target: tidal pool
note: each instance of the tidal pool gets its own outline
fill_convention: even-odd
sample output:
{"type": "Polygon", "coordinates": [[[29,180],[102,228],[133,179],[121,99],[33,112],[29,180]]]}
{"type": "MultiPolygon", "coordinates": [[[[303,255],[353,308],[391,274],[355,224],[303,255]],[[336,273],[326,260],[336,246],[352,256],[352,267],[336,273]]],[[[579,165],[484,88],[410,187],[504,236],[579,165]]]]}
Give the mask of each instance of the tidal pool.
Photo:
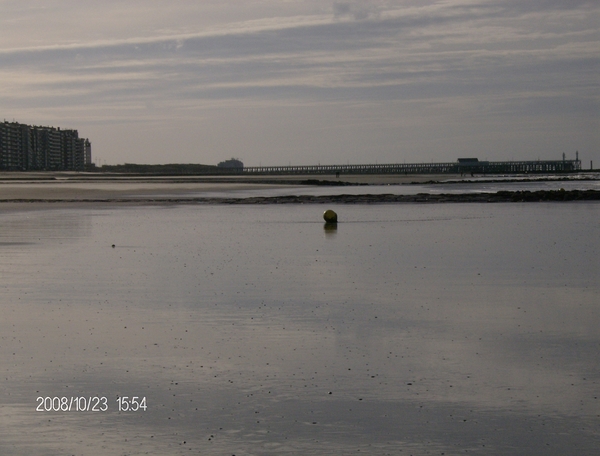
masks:
{"type": "Polygon", "coordinates": [[[440,204],[352,205],[333,207],[340,219],[336,228],[325,227],[321,216],[325,207],[317,205],[223,206],[51,207],[0,212],[0,455],[162,455],[166,454],[251,455],[445,454],[534,455],[591,454],[600,447],[600,336],[599,231],[600,205],[593,203],[440,204]],[[146,410],[119,411],[119,400],[132,407],[133,396],[146,410]],[[103,411],[75,411],[98,397],[103,411]]]}

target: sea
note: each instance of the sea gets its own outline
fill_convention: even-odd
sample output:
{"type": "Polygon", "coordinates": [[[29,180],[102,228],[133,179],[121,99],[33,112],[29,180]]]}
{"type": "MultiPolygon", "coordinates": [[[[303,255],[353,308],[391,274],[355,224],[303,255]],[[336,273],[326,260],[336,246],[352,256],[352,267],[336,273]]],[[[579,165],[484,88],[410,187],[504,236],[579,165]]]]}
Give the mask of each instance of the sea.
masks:
{"type": "Polygon", "coordinates": [[[5,455],[464,455],[596,455],[600,446],[600,205],[596,202],[538,203],[497,203],[306,205],[38,205],[0,212],[0,454],[5,455]],[[321,216],[326,208],[338,212],[338,225],[325,225],[321,216]]]}

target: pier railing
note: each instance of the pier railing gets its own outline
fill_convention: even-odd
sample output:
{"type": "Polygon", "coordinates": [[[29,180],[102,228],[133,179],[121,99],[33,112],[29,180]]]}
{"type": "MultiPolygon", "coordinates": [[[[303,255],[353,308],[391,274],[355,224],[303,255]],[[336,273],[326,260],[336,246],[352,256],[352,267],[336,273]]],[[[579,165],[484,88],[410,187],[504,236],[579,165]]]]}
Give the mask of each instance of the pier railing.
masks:
{"type": "Polygon", "coordinates": [[[296,166],[270,166],[244,167],[231,172],[249,175],[268,174],[443,174],[447,173],[451,174],[474,173],[483,174],[520,173],[547,173],[579,171],[582,163],[578,160],[547,160],[545,161],[524,161],[490,162],[484,161],[464,163],[453,162],[443,163],[383,164],[343,165],[318,165],[296,166]]]}

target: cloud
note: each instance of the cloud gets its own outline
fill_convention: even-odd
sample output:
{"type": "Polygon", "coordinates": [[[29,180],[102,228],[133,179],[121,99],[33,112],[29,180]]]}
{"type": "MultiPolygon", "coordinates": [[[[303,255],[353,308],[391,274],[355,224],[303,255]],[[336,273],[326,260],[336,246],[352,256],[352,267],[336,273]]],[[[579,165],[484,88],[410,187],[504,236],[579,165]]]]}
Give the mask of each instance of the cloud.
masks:
{"type": "Polygon", "coordinates": [[[333,2],[333,8],[334,16],[338,19],[346,17],[352,17],[356,20],[363,20],[368,18],[374,13],[373,8],[363,2],[333,2]]]}
{"type": "MultiPolygon", "coordinates": [[[[52,41],[42,44],[30,42],[25,46],[0,46],[0,104],[12,112],[27,111],[35,107],[81,113],[86,105],[95,113],[104,112],[109,116],[140,116],[150,110],[157,120],[167,113],[171,119],[179,109],[185,115],[208,106],[220,106],[227,111],[234,102],[264,107],[305,106],[323,110],[323,105],[372,106],[369,116],[383,103],[394,104],[395,118],[405,118],[404,108],[424,116],[422,122],[431,121],[430,112],[461,113],[470,121],[479,122],[483,114],[496,121],[511,117],[546,120],[568,113],[574,117],[598,115],[600,103],[597,78],[600,7],[581,1],[566,9],[557,1],[545,1],[542,8],[535,3],[507,0],[493,3],[472,1],[426,2],[336,2],[320,10],[317,1],[299,14],[273,15],[243,20],[223,21],[200,27],[184,21],[178,30],[163,27],[151,34],[139,30],[77,41],[52,41]],[[111,102],[119,108],[110,113],[111,102]]],[[[376,147],[389,148],[392,140],[376,147]]]]}
{"type": "Polygon", "coordinates": [[[341,3],[335,2],[334,1],[333,6],[334,15],[337,17],[345,16],[350,14],[351,12],[351,7],[349,3],[341,3]]]}
{"type": "MultiPolygon", "coordinates": [[[[550,78],[541,69],[552,70],[551,74],[562,75],[575,70],[581,75],[593,60],[593,40],[596,33],[590,28],[563,35],[552,30],[524,28],[518,16],[508,21],[485,9],[455,5],[450,7],[411,8],[391,11],[377,20],[351,23],[332,21],[324,17],[301,17],[273,20],[251,21],[196,33],[71,44],[48,45],[0,51],[0,59],[6,72],[23,68],[35,68],[40,81],[46,72],[47,89],[57,83],[57,77],[66,85],[77,84],[94,86],[94,78],[114,87],[119,97],[118,82],[139,87],[142,81],[147,81],[149,90],[172,85],[182,92],[205,93],[216,87],[221,93],[227,87],[239,96],[248,88],[272,87],[275,95],[280,87],[302,88],[303,97],[310,92],[309,88],[330,89],[335,98],[345,89],[357,89],[354,97],[370,96],[388,87],[396,87],[396,91],[387,91],[387,96],[404,98],[408,92],[428,99],[433,94],[464,95],[460,86],[473,93],[524,88],[525,79],[548,85],[550,78]]],[[[347,3],[334,3],[334,9],[338,15],[351,13],[354,7],[347,3]]],[[[555,78],[551,84],[566,85],[555,78]]]]}

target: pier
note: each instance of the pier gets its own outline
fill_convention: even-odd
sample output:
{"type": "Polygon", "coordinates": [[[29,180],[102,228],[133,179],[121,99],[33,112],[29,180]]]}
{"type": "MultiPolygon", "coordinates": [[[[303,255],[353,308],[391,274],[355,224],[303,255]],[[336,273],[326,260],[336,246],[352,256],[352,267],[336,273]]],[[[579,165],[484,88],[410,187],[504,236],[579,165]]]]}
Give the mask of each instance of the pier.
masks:
{"type": "Polygon", "coordinates": [[[439,163],[387,164],[328,165],[286,166],[264,166],[239,168],[230,172],[248,175],[262,175],[309,174],[444,174],[495,174],[518,173],[554,173],[573,172],[581,170],[581,163],[579,159],[573,160],[517,161],[496,162],[482,161],[475,159],[460,159],[455,162],[439,163]]]}

